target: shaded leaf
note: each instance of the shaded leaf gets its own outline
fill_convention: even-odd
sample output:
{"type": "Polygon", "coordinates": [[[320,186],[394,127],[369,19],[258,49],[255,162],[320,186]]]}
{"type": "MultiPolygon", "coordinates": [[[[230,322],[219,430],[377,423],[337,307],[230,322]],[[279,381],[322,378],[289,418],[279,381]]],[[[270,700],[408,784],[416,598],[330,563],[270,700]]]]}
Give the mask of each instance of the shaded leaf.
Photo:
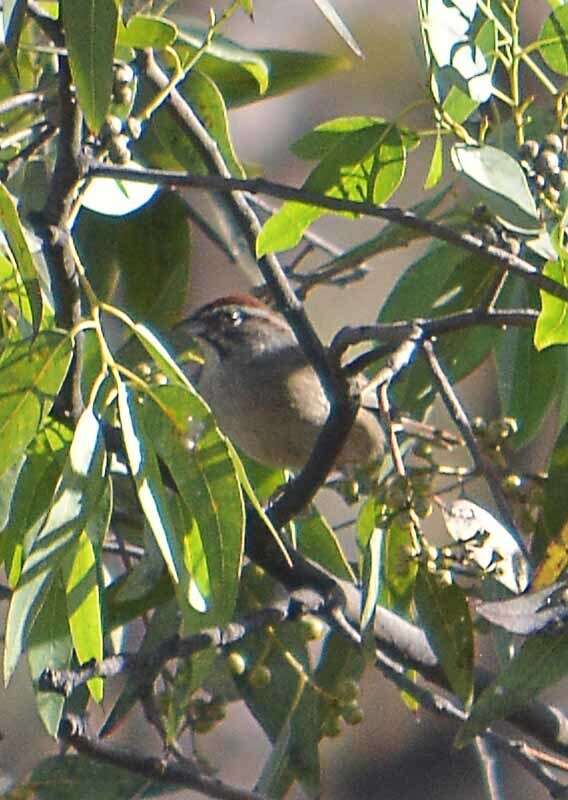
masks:
{"type": "Polygon", "coordinates": [[[519,228],[534,230],[541,227],[537,209],[525,175],[518,161],[502,150],[488,145],[477,147],[465,145],[455,145],[452,149],[452,157],[455,168],[465,176],[476,195],[485,203],[492,213],[503,218],[519,228]]]}
{"type": "MultiPolygon", "coordinates": [[[[136,213],[119,220],[108,220],[107,226],[98,218],[97,232],[104,235],[100,242],[104,249],[112,241],[116,254],[116,265],[119,271],[119,284],[117,288],[121,297],[121,308],[137,318],[161,327],[169,327],[178,319],[185,302],[189,278],[189,266],[191,254],[191,243],[185,205],[182,199],[172,191],[158,194],[152,202],[136,213]]],[[[105,256],[101,253],[95,260],[94,267],[105,256]]]]}
{"type": "Polygon", "coordinates": [[[61,755],[49,757],[40,762],[30,774],[29,784],[38,800],[75,800],[79,797],[83,800],[100,800],[102,795],[107,800],[133,800],[140,797],[142,793],[150,792],[154,796],[171,792],[171,788],[164,784],[152,785],[145,776],[139,776],[130,771],[107,764],[99,763],[88,757],[77,755],[61,755]]]}
{"type": "Polygon", "coordinates": [[[0,454],[0,474],[10,467],[21,455],[34,436],[51,407],[64,380],[72,356],[72,341],[69,335],[56,331],[45,331],[38,334],[33,340],[27,339],[7,344],[0,357],[0,434],[3,444],[0,454]]]}
{"type": "MultiPolygon", "coordinates": [[[[59,581],[54,581],[48,592],[44,603],[37,616],[29,635],[28,652],[28,660],[32,679],[36,685],[41,674],[46,668],[57,669],[68,669],[71,662],[73,647],[68,627],[64,593],[59,581]]],[[[40,716],[49,734],[56,738],[65,702],[64,696],[51,692],[43,692],[36,689],[36,701],[40,716]]]]}
{"type": "Polygon", "coordinates": [[[463,746],[495,721],[507,718],[523,707],[542,690],[556,683],[565,675],[568,668],[568,634],[554,635],[541,634],[530,638],[524,643],[520,651],[505,669],[501,671],[493,683],[483,691],[473,706],[469,717],[459,734],[456,742],[458,746],[463,746]]]}
{"type": "Polygon", "coordinates": [[[539,591],[533,591],[511,599],[480,603],[476,607],[476,613],[493,624],[517,635],[530,635],[541,631],[546,628],[552,630],[560,624],[564,623],[568,614],[568,607],[566,603],[566,581],[552,584],[539,591]]]}
{"type": "Polygon", "coordinates": [[[473,697],[473,629],[466,598],[463,591],[454,584],[442,585],[438,578],[421,565],[416,576],[415,591],[415,602],[429,642],[438,659],[453,690],[467,708],[473,697]]]}

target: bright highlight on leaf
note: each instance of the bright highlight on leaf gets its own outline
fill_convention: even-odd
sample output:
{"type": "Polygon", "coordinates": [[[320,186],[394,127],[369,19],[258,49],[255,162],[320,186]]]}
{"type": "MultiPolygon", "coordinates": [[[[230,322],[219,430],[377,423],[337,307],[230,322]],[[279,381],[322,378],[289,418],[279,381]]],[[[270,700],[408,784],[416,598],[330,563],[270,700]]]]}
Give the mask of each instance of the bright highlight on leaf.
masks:
{"type": "Polygon", "coordinates": [[[530,564],[517,538],[483,508],[468,500],[462,499],[454,501],[449,507],[441,507],[448,531],[454,540],[463,544],[466,552],[473,562],[479,566],[486,574],[492,576],[515,594],[525,591],[529,584],[531,576],[530,564]]]}
{"type": "MultiPolygon", "coordinates": [[[[568,302],[554,296],[545,291],[540,291],[542,307],[537,320],[534,336],[534,344],[538,351],[554,345],[568,344],[568,302]]],[[[568,288],[568,263],[562,253],[556,261],[549,261],[544,265],[543,274],[563,286],[568,288]]]]}

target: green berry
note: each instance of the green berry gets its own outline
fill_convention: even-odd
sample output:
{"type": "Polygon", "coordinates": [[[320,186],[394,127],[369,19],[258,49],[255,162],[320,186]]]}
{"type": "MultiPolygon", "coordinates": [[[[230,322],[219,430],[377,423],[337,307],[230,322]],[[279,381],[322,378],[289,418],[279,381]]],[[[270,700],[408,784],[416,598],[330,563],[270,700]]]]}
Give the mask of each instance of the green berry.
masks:
{"type": "Polygon", "coordinates": [[[270,683],[272,679],[272,674],[270,669],[264,665],[257,665],[248,673],[248,682],[251,687],[257,689],[262,689],[267,687],[270,683]]]}
{"type": "Polygon", "coordinates": [[[243,656],[238,652],[232,651],[227,658],[227,664],[232,674],[238,676],[243,675],[246,670],[246,662],[243,656]]]}

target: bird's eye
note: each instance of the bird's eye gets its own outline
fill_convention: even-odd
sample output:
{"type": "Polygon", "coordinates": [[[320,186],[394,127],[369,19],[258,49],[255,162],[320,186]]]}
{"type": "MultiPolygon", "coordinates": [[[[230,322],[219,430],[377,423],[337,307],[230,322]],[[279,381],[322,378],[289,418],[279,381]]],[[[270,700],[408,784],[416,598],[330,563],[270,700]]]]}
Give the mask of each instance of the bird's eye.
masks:
{"type": "Polygon", "coordinates": [[[237,327],[242,324],[243,320],[243,316],[242,312],[238,309],[233,309],[227,313],[227,320],[231,322],[234,327],[237,327]]]}

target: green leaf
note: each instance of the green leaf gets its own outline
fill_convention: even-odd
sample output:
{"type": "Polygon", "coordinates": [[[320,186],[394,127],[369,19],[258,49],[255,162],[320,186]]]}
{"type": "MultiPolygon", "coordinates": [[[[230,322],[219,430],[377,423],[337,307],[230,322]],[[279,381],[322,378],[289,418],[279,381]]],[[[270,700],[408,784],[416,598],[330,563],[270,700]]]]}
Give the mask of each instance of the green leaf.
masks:
{"type": "Polygon", "coordinates": [[[443,586],[438,578],[421,565],[416,576],[415,591],[415,601],[427,638],[443,669],[453,690],[467,708],[471,702],[473,697],[473,663],[474,659],[472,623],[466,598],[463,591],[454,584],[443,586]]]}
{"type": "Polygon", "coordinates": [[[541,224],[535,202],[524,173],[518,161],[502,150],[488,145],[477,147],[459,144],[452,147],[452,158],[455,168],[464,175],[475,194],[485,203],[492,213],[503,218],[512,224],[522,229],[537,230],[541,224]]]}
{"type": "Polygon", "coordinates": [[[3,183],[0,183],[0,227],[5,234],[26,292],[32,313],[32,322],[34,333],[38,331],[41,323],[43,306],[37,271],[26,239],[26,235],[20,221],[15,202],[3,183]]]}
{"type": "Polygon", "coordinates": [[[441,132],[439,128],[436,135],[433,153],[427,177],[423,189],[428,190],[433,188],[438,184],[442,177],[443,173],[443,146],[441,132]]]}
{"type": "Polygon", "coordinates": [[[152,48],[159,50],[166,48],[175,42],[178,31],[176,26],[171,20],[143,14],[137,14],[130,19],[126,26],[119,17],[118,25],[117,42],[119,46],[137,49],[152,48]]]}
{"type": "MultiPolygon", "coordinates": [[[[304,189],[334,197],[358,201],[382,203],[389,199],[400,183],[405,172],[406,150],[400,130],[395,126],[373,118],[355,117],[335,120],[319,127],[311,134],[321,133],[317,140],[303,138],[298,147],[305,153],[307,147],[313,148],[313,141],[321,142],[323,157],[304,184],[304,189]]],[[[257,256],[291,248],[297,245],[307,227],[324,214],[329,213],[326,209],[308,204],[294,201],[285,203],[264,225],[257,239],[257,256]]]]}
{"type": "Polygon", "coordinates": [[[200,431],[204,421],[203,404],[186,388],[168,385],[152,389],[151,396],[154,402],[145,404],[143,412],[144,428],[155,443],[157,452],[168,468],[182,498],[197,524],[206,560],[216,624],[223,624],[232,618],[236,601],[244,543],[244,503],[232,460],[225,442],[211,422],[204,431],[200,431]],[[192,435],[191,423],[187,420],[193,420],[194,435],[200,434],[188,447],[188,440],[192,435]]]}
{"type": "Polygon", "coordinates": [[[533,636],[526,640],[519,652],[506,668],[501,671],[493,683],[483,691],[473,706],[469,717],[457,738],[456,744],[463,747],[475,736],[495,721],[507,718],[523,707],[544,689],[555,684],[566,675],[568,667],[568,634],[554,635],[541,634],[533,636]]]}
{"type": "Polygon", "coordinates": [[[118,8],[116,0],[61,0],[61,11],[71,71],[79,102],[85,116],[87,125],[92,132],[97,133],[102,126],[110,104],[113,81],[113,60],[118,24],[118,8]]]}
{"type": "Polygon", "coordinates": [[[40,762],[31,773],[27,787],[39,800],[98,800],[103,797],[107,800],[135,800],[148,792],[152,796],[157,796],[171,791],[171,786],[150,783],[147,777],[138,775],[128,770],[118,768],[110,764],[98,763],[89,757],[77,755],[59,755],[47,758],[40,762]]]}
{"type": "MultiPolygon", "coordinates": [[[[0,535],[0,560],[4,561],[4,565],[9,585],[14,588],[19,580],[23,564],[44,521],[65,461],[65,456],[72,437],[70,430],[59,423],[51,422],[38,434],[28,449],[28,453],[13,483],[8,517],[5,522],[0,535]]],[[[1,480],[3,484],[13,473],[13,468],[5,472],[1,480]]]]}
{"type": "Polygon", "coordinates": [[[27,643],[29,633],[63,560],[83,529],[90,515],[97,504],[104,486],[103,477],[105,469],[106,457],[101,429],[92,409],[87,408],[78,421],[65,466],[46,520],[34,543],[30,553],[25,562],[20,580],[11,600],[6,627],[6,643],[4,655],[4,668],[5,682],[9,680],[27,643]]]}
{"type": "Polygon", "coordinates": [[[339,541],[330,525],[317,509],[312,507],[309,516],[300,518],[296,521],[298,549],[308,558],[318,563],[326,569],[343,580],[354,582],[355,577],[339,541]]]}
{"type": "MultiPolygon", "coordinates": [[[[28,648],[28,660],[32,679],[35,685],[45,668],[58,669],[66,669],[70,667],[73,650],[67,619],[64,594],[59,581],[54,581],[51,586],[30,632],[28,648]]],[[[36,700],[40,716],[49,734],[56,738],[65,702],[64,697],[55,693],[36,690],[36,700]]]]}
{"type": "Polygon", "coordinates": [[[357,56],[363,58],[363,53],[352,34],[337,12],[328,0],[312,0],[336,32],[357,56]]]}
{"type": "Polygon", "coordinates": [[[519,431],[507,441],[516,448],[521,447],[532,439],[538,431],[557,394],[559,375],[565,364],[562,348],[551,348],[539,352],[534,348],[532,331],[528,329],[511,329],[502,333],[498,340],[496,350],[498,388],[502,414],[517,420],[519,431]]]}
{"type": "MultiPolygon", "coordinates": [[[[210,75],[217,84],[217,73],[230,73],[234,78],[235,72],[243,71],[256,82],[258,93],[265,94],[269,84],[269,71],[268,66],[262,56],[253,50],[249,50],[224,37],[216,35],[207,47],[206,51],[201,57],[199,63],[200,69],[210,75]]],[[[205,29],[185,26],[178,40],[177,49],[182,59],[182,64],[189,64],[196,53],[201,48],[207,34],[205,29]]]]}
{"type": "MultiPolygon", "coordinates": [[[[568,303],[544,291],[540,291],[542,308],[537,320],[534,336],[534,345],[538,351],[556,344],[568,344],[568,303]]],[[[543,274],[559,283],[565,287],[568,285],[568,263],[561,253],[556,261],[547,261],[543,269],[543,274]]]]}
{"type": "MultiPolygon", "coordinates": [[[[223,37],[217,36],[199,62],[199,70],[212,79],[218,87],[228,108],[236,107],[279,95],[317,80],[338,71],[350,68],[350,61],[343,57],[292,50],[278,50],[268,49],[248,50],[223,37]]],[[[184,62],[194,56],[206,33],[206,29],[194,27],[186,31],[186,38],[175,45],[184,62]]]]}
{"type": "Polygon", "coordinates": [[[562,75],[568,75],[568,8],[564,5],[555,9],[546,20],[542,27],[538,38],[541,56],[549,68],[562,75]]]}
{"type": "MultiPolygon", "coordinates": [[[[154,446],[143,425],[142,413],[138,397],[121,381],[117,386],[118,409],[129,467],[134,480],[139,501],[147,521],[175,586],[181,594],[182,611],[188,601],[193,605],[197,602],[190,577],[185,566],[181,544],[174,528],[154,446]]],[[[203,598],[199,598],[200,602],[196,610],[203,611],[205,602],[203,598]]]]}
{"type": "MultiPolygon", "coordinates": [[[[67,615],[73,643],[79,663],[82,664],[93,659],[100,662],[103,655],[103,636],[101,612],[101,601],[97,573],[97,561],[93,546],[87,534],[83,530],[62,563],[62,569],[67,605],[67,615]]],[[[103,697],[103,682],[100,677],[90,681],[88,685],[92,696],[97,702],[101,702],[103,697]]]]}
{"type": "Polygon", "coordinates": [[[6,346],[0,357],[0,433],[3,443],[0,453],[0,474],[10,467],[21,455],[34,436],[49,411],[66,375],[72,353],[72,341],[68,335],[58,331],[43,331],[33,339],[21,340],[6,346]]]}

